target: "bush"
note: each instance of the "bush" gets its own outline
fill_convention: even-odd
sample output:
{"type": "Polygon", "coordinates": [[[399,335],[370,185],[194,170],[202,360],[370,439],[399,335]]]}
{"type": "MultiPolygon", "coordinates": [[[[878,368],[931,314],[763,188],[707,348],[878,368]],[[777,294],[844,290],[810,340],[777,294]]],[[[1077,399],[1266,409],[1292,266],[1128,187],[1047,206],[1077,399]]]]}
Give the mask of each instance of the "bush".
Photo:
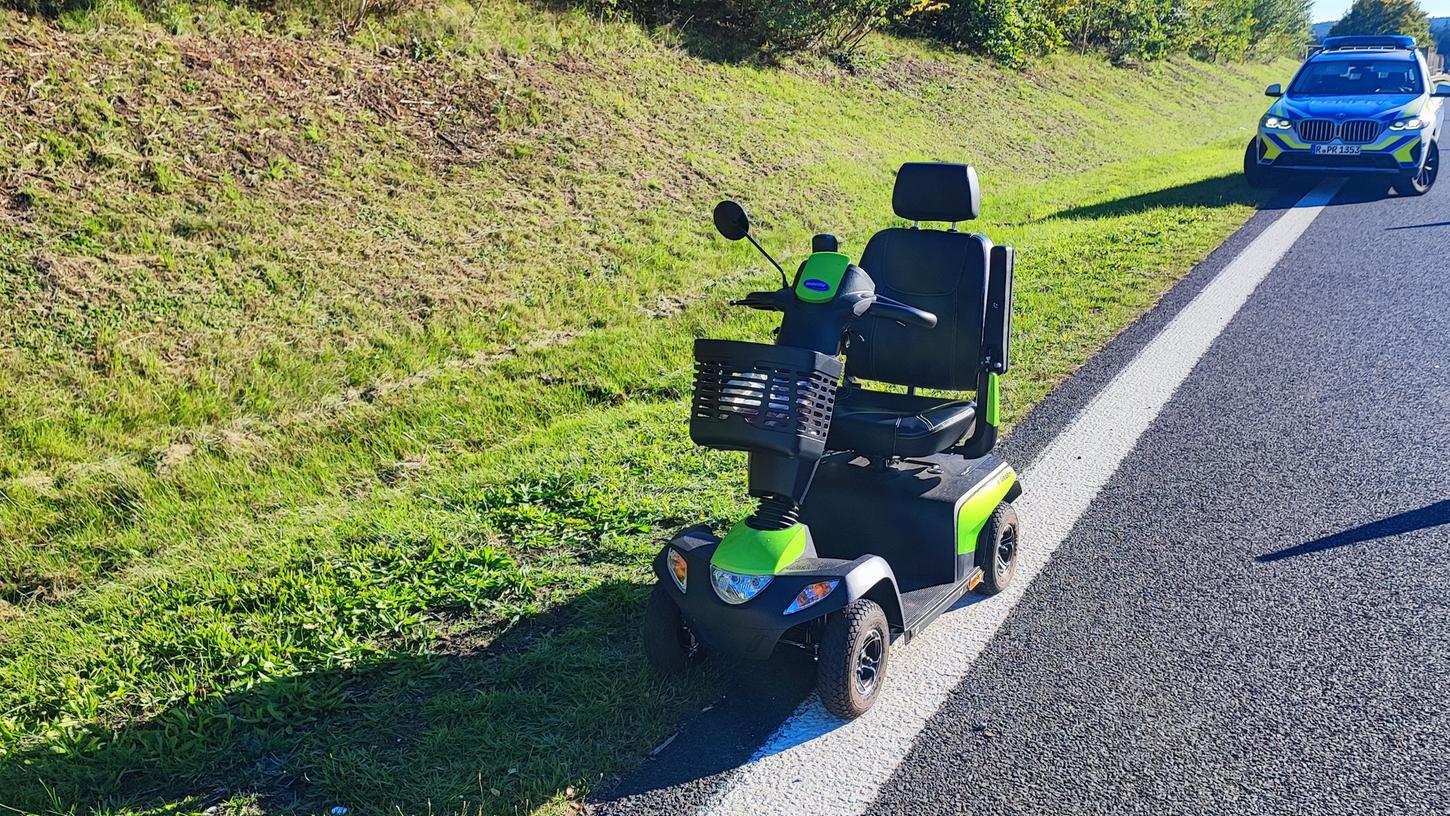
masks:
{"type": "Polygon", "coordinates": [[[1247,55],[1253,42],[1257,20],[1254,13],[1255,0],[1219,0],[1200,4],[1195,8],[1187,8],[1175,31],[1181,49],[1198,58],[1213,61],[1244,59],[1247,55]]]}
{"type": "Polygon", "coordinates": [[[914,33],[925,34],[958,47],[987,54],[1010,66],[1023,67],[1036,58],[1063,47],[1066,43],[1059,25],[1064,10],[1058,0],[952,0],[946,8],[931,16],[916,19],[911,27],[914,33]]]}
{"type": "Polygon", "coordinates": [[[1250,48],[1251,55],[1272,56],[1287,54],[1298,55],[1310,41],[1310,29],[1312,0],[1256,0],[1252,9],[1255,19],[1250,48]]]}
{"type": "Polygon", "coordinates": [[[1187,53],[1208,60],[1242,59],[1252,54],[1271,55],[1296,53],[1308,39],[1310,0],[953,0],[945,11],[910,26],[910,31],[995,57],[1008,65],[1021,66],[1046,53],[1066,46],[1081,51],[1103,51],[1118,62],[1159,59],[1173,53],[1187,53]]]}
{"type": "Polygon", "coordinates": [[[770,50],[778,52],[811,51],[849,57],[858,47],[865,36],[878,27],[916,17],[942,7],[930,0],[747,0],[755,31],[770,50]]]}
{"type": "Polygon", "coordinates": [[[1196,9],[1174,0],[1089,0],[1070,9],[1064,25],[1071,42],[1079,51],[1104,50],[1116,61],[1160,59],[1177,50],[1184,50],[1184,42],[1195,28],[1196,9]]]}

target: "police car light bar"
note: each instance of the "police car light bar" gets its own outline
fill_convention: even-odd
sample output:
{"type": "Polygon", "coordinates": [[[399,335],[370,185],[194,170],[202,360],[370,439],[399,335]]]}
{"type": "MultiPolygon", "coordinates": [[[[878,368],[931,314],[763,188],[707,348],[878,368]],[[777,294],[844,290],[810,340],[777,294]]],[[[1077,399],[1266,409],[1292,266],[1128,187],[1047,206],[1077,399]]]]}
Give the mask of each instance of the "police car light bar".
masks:
{"type": "Polygon", "coordinates": [[[1322,45],[1323,50],[1328,51],[1338,50],[1379,49],[1414,49],[1416,42],[1414,37],[1402,35],[1348,35],[1326,37],[1322,45]]]}

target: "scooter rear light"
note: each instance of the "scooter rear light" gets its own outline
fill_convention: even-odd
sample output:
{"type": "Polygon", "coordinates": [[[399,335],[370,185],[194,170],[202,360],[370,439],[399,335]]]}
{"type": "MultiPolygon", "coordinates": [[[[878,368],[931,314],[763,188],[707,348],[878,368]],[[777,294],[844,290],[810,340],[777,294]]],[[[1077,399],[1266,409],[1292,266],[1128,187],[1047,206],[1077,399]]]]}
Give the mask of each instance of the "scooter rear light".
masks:
{"type": "Polygon", "coordinates": [[[686,560],[680,552],[672,548],[667,551],[667,558],[670,574],[679,590],[683,593],[686,592],[688,572],[686,560]]]}
{"type": "Polygon", "coordinates": [[[784,614],[790,614],[800,611],[813,605],[824,599],[839,583],[839,579],[832,579],[809,584],[801,590],[790,605],[785,609],[784,614]]]}

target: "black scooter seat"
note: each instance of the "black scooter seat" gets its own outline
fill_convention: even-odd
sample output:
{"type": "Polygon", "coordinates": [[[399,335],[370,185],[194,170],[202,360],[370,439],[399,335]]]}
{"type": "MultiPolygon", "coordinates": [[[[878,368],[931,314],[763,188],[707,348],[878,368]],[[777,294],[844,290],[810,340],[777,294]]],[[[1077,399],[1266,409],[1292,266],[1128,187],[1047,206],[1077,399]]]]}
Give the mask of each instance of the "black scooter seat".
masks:
{"type": "Polygon", "coordinates": [[[850,451],[869,457],[906,457],[927,456],[945,451],[974,429],[976,416],[976,404],[967,400],[952,400],[846,387],[838,392],[826,447],[831,450],[850,451]]]}

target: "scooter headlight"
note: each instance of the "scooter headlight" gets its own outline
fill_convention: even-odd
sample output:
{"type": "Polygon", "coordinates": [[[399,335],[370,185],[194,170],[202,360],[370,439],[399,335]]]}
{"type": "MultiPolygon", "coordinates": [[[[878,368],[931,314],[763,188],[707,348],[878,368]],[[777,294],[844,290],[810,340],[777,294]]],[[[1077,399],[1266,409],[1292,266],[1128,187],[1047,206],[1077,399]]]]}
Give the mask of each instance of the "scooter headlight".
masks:
{"type": "Polygon", "coordinates": [[[1428,122],[1417,116],[1395,121],[1389,125],[1389,130],[1394,131],[1418,130],[1427,126],[1428,122]]]}
{"type": "Polygon", "coordinates": [[[684,594],[687,584],[687,564],[683,555],[671,547],[667,552],[667,563],[671,576],[679,590],[684,594]]]}
{"type": "Polygon", "coordinates": [[[774,576],[767,575],[746,575],[730,572],[711,565],[711,580],[717,595],[726,603],[735,604],[744,603],[757,595],[769,585],[774,576]]]}
{"type": "Polygon", "coordinates": [[[813,605],[824,599],[839,583],[839,579],[830,579],[809,584],[800,591],[792,602],[785,610],[784,614],[790,614],[800,611],[813,605]]]}

